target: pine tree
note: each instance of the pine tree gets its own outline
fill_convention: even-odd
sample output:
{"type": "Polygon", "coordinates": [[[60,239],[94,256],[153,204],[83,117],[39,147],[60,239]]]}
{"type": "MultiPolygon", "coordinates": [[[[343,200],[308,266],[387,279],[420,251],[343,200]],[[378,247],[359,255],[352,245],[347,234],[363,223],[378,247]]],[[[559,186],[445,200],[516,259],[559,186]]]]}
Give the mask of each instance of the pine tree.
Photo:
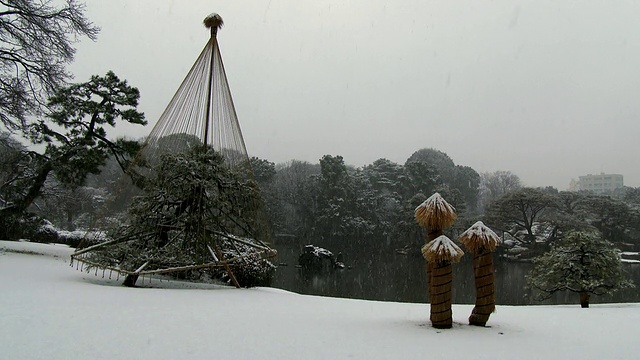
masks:
{"type": "MultiPolygon", "coordinates": [[[[248,286],[266,283],[271,275],[274,268],[271,263],[263,259],[245,244],[258,244],[266,236],[256,224],[260,200],[259,190],[256,183],[227,165],[222,155],[211,148],[197,147],[187,152],[164,155],[145,184],[142,195],[136,198],[129,209],[129,222],[110,233],[112,244],[104,244],[89,256],[93,263],[133,271],[144,265],[146,270],[153,270],[182,267],[212,262],[212,248],[221,251],[217,256],[226,259],[237,259],[229,262],[231,266],[239,266],[233,271],[241,284],[248,286]]],[[[208,277],[222,277],[226,275],[221,268],[195,267],[181,273],[191,278],[204,280],[208,277]]],[[[137,277],[130,275],[124,284],[134,286],[137,277]]]]}
{"type": "Polygon", "coordinates": [[[617,250],[612,243],[601,238],[596,233],[588,232],[572,232],[551,250],[538,258],[534,259],[534,267],[527,278],[530,287],[539,291],[537,298],[541,300],[548,299],[555,293],[559,291],[571,291],[579,294],[581,306],[585,308],[589,307],[589,295],[601,295],[610,294],[621,289],[634,286],[632,282],[624,278],[621,260],[617,250]]]}
{"type": "Polygon", "coordinates": [[[28,167],[20,166],[9,184],[11,197],[4,206],[0,208],[0,228],[9,228],[17,216],[21,216],[42,193],[47,180],[53,173],[60,184],[71,187],[83,185],[89,174],[97,174],[110,157],[115,159],[123,171],[128,167],[129,159],[140,149],[137,141],[108,138],[107,129],[123,122],[145,126],[144,114],[137,111],[138,100],[140,95],[138,89],[129,85],[126,80],[121,80],[110,70],[104,77],[92,76],[88,82],[75,84],[60,89],[48,100],[46,117],[32,122],[28,127],[29,140],[34,144],[46,145],[45,152],[23,151],[28,160],[28,167]]]}

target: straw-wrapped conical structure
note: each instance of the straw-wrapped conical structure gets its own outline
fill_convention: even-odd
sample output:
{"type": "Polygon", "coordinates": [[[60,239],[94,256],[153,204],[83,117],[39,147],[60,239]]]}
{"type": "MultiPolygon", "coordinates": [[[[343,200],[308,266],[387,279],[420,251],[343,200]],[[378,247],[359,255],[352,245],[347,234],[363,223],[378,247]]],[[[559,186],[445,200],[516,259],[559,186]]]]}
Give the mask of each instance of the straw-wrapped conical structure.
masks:
{"type": "Polygon", "coordinates": [[[491,313],[495,311],[495,294],[493,257],[492,253],[501,242],[500,237],[494,232],[480,221],[478,221],[468,229],[459,237],[459,241],[470,251],[474,254],[473,262],[476,292],[476,301],[469,320],[470,325],[485,326],[489,318],[491,313]]]}
{"type": "Polygon", "coordinates": [[[427,279],[431,306],[430,306],[432,326],[438,328],[448,328],[452,327],[451,292],[452,275],[451,262],[458,262],[463,254],[462,250],[443,234],[443,229],[452,226],[457,216],[454,207],[447,203],[439,193],[435,193],[415,209],[414,213],[417,223],[427,229],[427,244],[421,249],[426,262],[427,279]]]}
{"type": "Polygon", "coordinates": [[[424,258],[429,262],[446,261],[454,263],[458,263],[464,254],[463,250],[445,235],[442,235],[424,245],[421,250],[424,258]]]}
{"type": "Polygon", "coordinates": [[[434,193],[434,194],[418,206],[415,210],[415,218],[419,225],[430,230],[435,229],[444,229],[450,227],[455,221],[457,217],[454,207],[447,203],[439,193],[434,193]]]}
{"type": "Polygon", "coordinates": [[[442,235],[423,246],[422,251],[424,257],[431,266],[430,291],[430,304],[431,309],[430,318],[433,327],[440,328],[450,328],[452,324],[451,295],[452,281],[452,262],[458,262],[464,253],[454,242],[444,235],[442,235]]]}
{"type": "MultiPolygon", "coordinates": [[[[204,19],[203,25],[211,30],[211,36],[157,122],[128,170],[136,179],[136,185],[145,185],[131,206],[128,222],[111,232],[112,240],[76,251],[72,256],[72,260],[127,275],[127,285],[135,285],[137,278],[157,274],[201,273],[207,276],[218,273],[219,268],[224,268],[235,286],[239,286],[229,266],[246,268],[248,273],[257,274],[255,264],[274,254],[267,243],[270,239],[271,231],[259,190],[253,180],[253,175],[226,74],[216,34],[224,22],[219,14],[211,14],[204,19]]],[[[130,203],[134,191],[128,189],[120,192],[112,203],[130,203]]]]}
{"type": "Polygon", "coordinates": [[[501,238],[481,221],[477,221],[468,229],[460,235],[459,240],[465,247],[469,251],[475,252],[482,248],[486,249],[492,252],[502,243],[501,238]]]}

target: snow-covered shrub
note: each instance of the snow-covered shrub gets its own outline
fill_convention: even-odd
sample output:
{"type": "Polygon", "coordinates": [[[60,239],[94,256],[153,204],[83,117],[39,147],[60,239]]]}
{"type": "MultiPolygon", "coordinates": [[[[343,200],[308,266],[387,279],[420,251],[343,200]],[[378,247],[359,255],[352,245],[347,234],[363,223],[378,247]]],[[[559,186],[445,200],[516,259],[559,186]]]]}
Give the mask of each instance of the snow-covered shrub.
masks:
{"type": "Polygon", "coordinates": [[[16,240],[25,239],[34,242],[46,243],[57,242],[57,232],[54,226],[47,220],[41,217],[31,213],[26,213],[19,215],[11,215],[1,218],[0,219],[0,239],[7,240],[16,240]]]}
{"type": "Polygon", "coordinates": [[[34,233],[30,238],[31,242],[46,243],[58,243],[58,232],[54,225],[46,219],[43,219],[40,221],[41,225],[37,227],[34,233]]]}
{"type": "Polygon", "coordinates": [[[80,230],[70,231],[58,230],[58,243],[67,245],[71,247],[76,248],[81,247],[79,246],[85,247],[96,244],[97,242],[91,235],[93,234],[90,232],[80,230]]]}

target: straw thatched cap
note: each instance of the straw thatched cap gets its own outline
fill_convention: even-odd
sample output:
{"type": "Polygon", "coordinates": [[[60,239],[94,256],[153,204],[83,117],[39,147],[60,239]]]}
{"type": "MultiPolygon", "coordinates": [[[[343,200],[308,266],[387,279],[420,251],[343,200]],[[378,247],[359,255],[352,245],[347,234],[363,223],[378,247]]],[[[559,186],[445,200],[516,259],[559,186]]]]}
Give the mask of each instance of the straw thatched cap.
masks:
{"type": "Polygon", "coordinates": [[[461,234],[458,240],[469,250],[473,252],[476,252],[482,248],[484,248],[490,251],[494,251],[496,247],[502,243],[501,238],[481,221],[474,223],[471,227],[461,234]]]}
{"type": "Polygon", "coordinates": [[[212,36],[216,34],[218,29],[222,27],[224,23],[220,15],[216,13],[213,13],[209,15],[204,19],[203,23],[206,27],[211,29],[212,36]]]}
{"type": "Polygon", "coordinates": [[[415,218],[420,225],[429,229],[442,229],[450,227],[454,223],[457,216],[455,208],[446,202],[439,193],[436,192],[415,209],[415,218]]]}
{"type": "Polygon", "coordinates": [[[450,239],[446,235],[441,235],[423,246],[421,250],[424,258],[429,262],[444,261],[455,262],[455,263],[459,262],[461,258],[464,254],[463,250],[459,247],[450,239]]]}

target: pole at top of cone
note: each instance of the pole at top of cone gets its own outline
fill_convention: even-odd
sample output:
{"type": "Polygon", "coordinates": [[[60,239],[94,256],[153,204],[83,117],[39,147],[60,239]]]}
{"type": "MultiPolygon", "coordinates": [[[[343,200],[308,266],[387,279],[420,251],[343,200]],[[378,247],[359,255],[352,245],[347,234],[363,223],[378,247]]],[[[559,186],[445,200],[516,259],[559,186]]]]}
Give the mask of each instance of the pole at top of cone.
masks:
{"type": "Polygon", "coordinates": [[[215,37],[217,34],[218,29],[222,27],[224,23],[220,15],[216,13],[213,13],[209,15],[204,19],[203,23],[206,27],[211,29],[211,37],[215,37]]]}

